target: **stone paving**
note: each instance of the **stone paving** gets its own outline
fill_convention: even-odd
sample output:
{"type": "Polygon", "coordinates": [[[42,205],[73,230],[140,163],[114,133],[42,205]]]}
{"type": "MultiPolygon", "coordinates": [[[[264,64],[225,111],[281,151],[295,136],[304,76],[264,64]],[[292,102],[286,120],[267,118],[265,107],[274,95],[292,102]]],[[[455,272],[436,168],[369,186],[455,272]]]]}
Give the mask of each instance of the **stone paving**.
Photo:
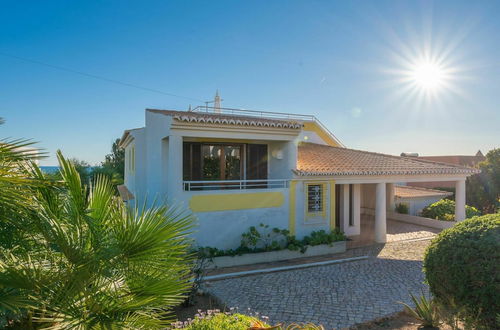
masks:
{"type": "Polygon", "coordinates": [[[205,283],[208,291],[229,307],[238,307],[240,312],[246,312],[248,308],[263,315],[269,316],[272,323],[311,322],[324,325],[326,329],[346,328],[355,324],[372,320],[402,310],[399,301],[410,303],[409,292],[419,294],[422,290],[427,291],[427,287],[423,284],[424,278],[421,259],[426,246],[430,244],[428,240],[409,242],[398,242],[361,248],[370,257],[366,260],[302,269],[233,278],[205,283]]]}

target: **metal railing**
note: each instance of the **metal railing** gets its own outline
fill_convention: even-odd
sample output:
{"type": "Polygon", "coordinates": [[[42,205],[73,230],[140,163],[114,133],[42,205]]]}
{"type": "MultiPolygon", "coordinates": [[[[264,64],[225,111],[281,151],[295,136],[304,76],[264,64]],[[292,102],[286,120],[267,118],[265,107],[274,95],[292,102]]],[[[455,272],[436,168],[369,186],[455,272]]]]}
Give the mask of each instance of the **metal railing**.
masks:
{"type": "Polygon", "coordinates": [[[235,190],[258,189],[271,189],[288,188],[289,184],[289,180],[285,179],[262,179],[258,180],[231,180],[209,181],[183,181],[183,187],[185,191],[194,191],[217,190],[235,190]]]}
{"type": "Polygon", "coordinates": [[[198,106],[192,109],[192,112],[217,114],[221,114],[237,116],[249,116],[254,117],[281,120],[288,120],[309,121],[314,122],[317,124],[325,131],[336,141],[342,146],[344,146],[340,141],[316,116],[312,115],[295,114],[289,113],[275,112],[255,110],[240,109],[234,108],[218,108],[210,106],[204,105],[206,106],[198,106]]]}

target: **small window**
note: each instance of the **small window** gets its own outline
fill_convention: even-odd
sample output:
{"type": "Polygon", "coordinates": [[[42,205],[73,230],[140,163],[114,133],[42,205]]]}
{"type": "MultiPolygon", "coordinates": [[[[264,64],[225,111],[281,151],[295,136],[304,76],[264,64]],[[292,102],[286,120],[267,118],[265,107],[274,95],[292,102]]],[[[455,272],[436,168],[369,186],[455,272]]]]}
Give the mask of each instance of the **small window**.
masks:
{"type": "Polygon", "coordinates": [[[126,157],[127,160],[128,158],[128,172],[130,173],[134,173],[135,171],[135,148],[133,145],[128,151],[126,157]]]}
{"type": "Polygon", "coordinates": [[[131,159],[132,163],[131,162],[131,167],[133,174],[135,171],[135,146],[133,146],[131,152],[132,150],[132,155],[131,159]]]}
{"type": "Polygon", "coordinates": [[[307,184],[307,213],[311,216],[324,215],[324,184],[307,184]]]}

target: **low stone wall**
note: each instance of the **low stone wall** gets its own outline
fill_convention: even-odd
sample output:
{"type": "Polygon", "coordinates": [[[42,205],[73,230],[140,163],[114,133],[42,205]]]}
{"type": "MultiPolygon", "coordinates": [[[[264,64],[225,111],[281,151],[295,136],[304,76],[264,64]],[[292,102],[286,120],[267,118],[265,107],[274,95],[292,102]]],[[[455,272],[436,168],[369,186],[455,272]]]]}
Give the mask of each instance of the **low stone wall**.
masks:
{"type": "MultiPolygon", "coordinates": [[[[432,228],[441,229],[446,229],[454,226],[457,223],[454,221],[444,221],[428,218],[410,215],[393,212],[387,212],[387,218],[390,220],[394,220],[407,223],[424,226],[432,228]]],[[[371,216],[375,216],[375,210],[368,208],[362,208],[362,214],[370,215],[371,216]]]]}
{"type": "Polygon", "coordinates": [[[245,254],[237,256],[225,256],[213,258],[213,261],[206,269],[229,267],[262,263],[273,262],[292,259],[315,256],[330,254],[341,253],[346,251],[346,241],[339,241],[341,242],[336,242],[331,245],[326,245],[308,246],[306,251],[302,253],[299,251],[292,251],[287,249],[283,250],[266,252],[245,254]]]}
{"type": "Polygon", "coordinates": [[[445,221],[437,220],[429,218],[422,217],[392,212],[388,212],[386,216],[390,219],[408,223],[439,229],[446,229],[454,226],[457,223],[454,221],[445,221]]]}

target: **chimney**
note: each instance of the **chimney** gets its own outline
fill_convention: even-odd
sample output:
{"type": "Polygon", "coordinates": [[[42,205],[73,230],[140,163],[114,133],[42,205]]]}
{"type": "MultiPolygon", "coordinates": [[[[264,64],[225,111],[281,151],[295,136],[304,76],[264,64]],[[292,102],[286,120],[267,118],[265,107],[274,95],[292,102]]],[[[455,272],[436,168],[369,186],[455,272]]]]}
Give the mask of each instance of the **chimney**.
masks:
{"type": "Polygon", "coordinates": [[[214,112],[219,113],[221,113],[221,99],[219,95],[218,90],[216,90],[216,94],[214,100],[214,112]]]}

